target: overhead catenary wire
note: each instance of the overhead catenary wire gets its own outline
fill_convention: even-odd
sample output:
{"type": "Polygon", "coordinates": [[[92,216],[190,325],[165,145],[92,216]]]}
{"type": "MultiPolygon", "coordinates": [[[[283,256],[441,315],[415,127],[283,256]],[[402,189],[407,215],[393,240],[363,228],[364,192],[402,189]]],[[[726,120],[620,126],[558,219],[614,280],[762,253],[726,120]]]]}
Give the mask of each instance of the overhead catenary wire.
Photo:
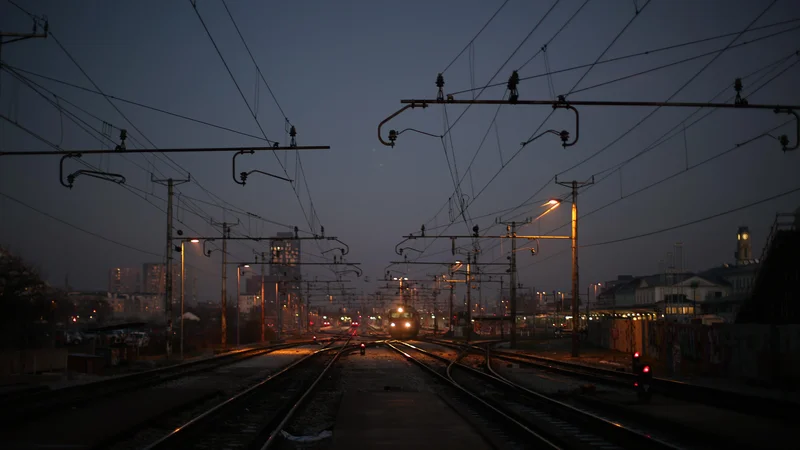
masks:
{"type": "MultiPolygon", "coordinates": [[[[59,40],[51,30],[49,34],[59,47],[67,56],[70,60],[113,108],[119,113],[121,117],[143,137],[154,148],[158,147],[140,130],[131,121],[102,90],[99,86],[89,75],[86,71],[59,40]]],[[[183,167],[178,164],[167,155],[161,154],[169,161],[168,166],[171,164],[172,168],[180,172],[189,173],[183,167]]],[[[12,0],[8,0],[11,4],[30,17],[37,21],[37,17],[20,6],[12,0]]],[[[207,193],[209,192],[195,177],[192,181],[207,193]]],[[[153,154],[155,158],[164,161],[159,154],[153,154]]],[[[135,141],[135,136],[128,136],[131,140],[135,141]]],[[[151,167],[155,168],[154,159],[151,163],[151,167]]],[[[179,192],[182,191],[175,189],[179,192]]]]}
{"type": "MultiPolygon", "coordinates": [[[[669,102],[681,92],[692,82],[696,79],[727,50],[730,46],[765,14],[773,7],[777,0],[772,0],[773,1],[741,31],[722,49],[717,52],[715,56],[702,67],[691,77],[685,82],[670,96],[664,102],[669,102]]],[[[655,108],[625,132],[604,147],[588,156],[570,167],[558,173],[558,175],[562,175],[586,163],[601,154],[617,142],[626,136],[662,108],[660,106],[655,108]]]]}
{"type": "MultiPolygon", "coordinates": [[[[0,118],[10,123],[33,137],[43,143],[55,149],[63,150],[66,154],[70,151],[61,149],[54,143],[48,140],[37,133],[12,120],[3,114],[0,114],[0,118]]],[[[128,184],[119,184],[120,187],[132,193],[160,211],[161,213],[166,211],[152,202],[147,196],[147,191],[128,184]],[[141,195],[135,191],[141,192],[146,195],[141,195]]],[[[85,161],[80,160],[83,165],[92,169],[100,171],[100,168],[92,165],[85,161]]],[[[185,226],[186,228],[196,232],[195,230],[180,220],[175,221],[185,226]]],[[[96,139],[100,139],[93,135],[92,135],[96,139]]],[[[166,202],[166,200],[158,198],[163,201],[166,202]]]]}
{"type": "MultiPolygon", "coordinates": [[[[37,89],[40,89],[51,94],[57,99],[60,97],[29,79],[18,74],[11,69],[6,68],[14,77],[25,84],[32,90],[57,109],[63,114],[66,114],[69,120],[103,145],[105,143],[103,139],[108,140],[113,146],[114,142],[102,132],[96,129],[85,121],[72,112],[67,110],[64,106],[52,100],[37,89]]],[[[76,106],[70,102],[66,102],[94,119],[118,129],[106,121],[94,115],[83,109],[76,106]]],[[[147,169],[129,158],[124,154],[120,154],[124,159],[148,173],[147,169]]],[[[83,165],[97,170],[101,169],[90,165],[84,161],[80,160],[83,165]]],[[[201,211],[209,219],[212,217],[196,205],[192,206],[201,211]]],[[[56,144],[55,148],[59,151],[64,150],[56,144]]],[[[143,191],[146,197],[148,195],[152,196],[154,194],[143,191]]],[[[53,146],[54,144],[47,141],[43,141],[48,145],[53,146]]],[[[30,134],[29,130],[25,130],[30,134]]]]}
{"type": "MultiPolygon", "coordinates": [[[[593,64],[600,65],[612,63],[634,58],[653,55],[662,52],[699,44],[738,35],[741,31],[736,31],[690,41],[659,47],[599,61],[595,63],[586,63],[561,69],[549,71],[533,75],[520,77],[520,81],[525,81],[568,72],[589,67],[593,64]]],[[[747,45],[769,38],[781,35],[796,30],[796,26],[782,30],[744,42],[730,46],[729,49],[735,48],[747,45]]],[[[757,27],[751,27],[745,34],[789,24],[800,22],[800,18],[793,18],[757,27]]],[[[449,92],[448,95],[454,96],[483,88],[483,86],[479,87],[449,92]]],[[[507,82],[498,82],[485,87],[488,88],[506,86],[507,82]]],[[[523,67],[535,58],[543,50],[539,49],[523,67]]],[[[706,56],[712,53],[705,53],[697,56],[706,56]]]]}
{"type": "MultiPolygon", "coordinates": [[[[764,137],[775,137],[770,134],[781,128],[792,123],[794,120],[787,120],[779,125],[766,130],[744,141],[738,143],[718,153],[699,162],[689,166],[685,169],[674,173],[622,196],[603,205],[580,215],[577,219],[581,220],[595,213],[652,188],[720,158],[757,141],[764,137]]],[[[570,221],[566,223],[540,234],[545,235],[549,235],[565,227],[570,225],[570,221]]],[[[659,142],[658,146],[679,135],[682,131],[677,131],[674,135],[659,142]]],[[[773,77],[750,94],[752,95],[772,81],[777,77],[773,77]]],[[[706,117],[711,113],[709,113],[689,125],[689,128],[706,117]]],[[[503,256],[499,256],[492,261],[496,261],[503,256]]],[[[497,247],[497,244],[488,249],[489,250],[497,247]]],[[[603,180],[602,178],[594,184],[596,184],[603,180]]],[[[796,62],[789,67],[796,66],[796,62]]],[[[781,72],[782,74],[788,67],[781,72]]]]}
{"type": "MultiPolygon", "coordinates": [[[[740,142],[725,150],[690,166],[683,170],[674,173],[622,196],[588,212],[582,214],[577,218],[580,220],[620,202],[668,181],[729,154],[758,140],[793,122],[793,120],[787,120],[779,125],[766,130],[744,141],[740,142]]],[[[567,226],[572,222],[566,222],[559,226],[540,234],[545,235],[549,235],[567,226]]],[[[681,129],[668,138],[661,140],[664,136],[656,140],[659,146],[682,133],[681,129]]],[[[773,77],[750,94],[755,94],[755,93],[777,78],[773,77]]],[[[711,112],[699,118],[685,128],[687,129],[707,117],[711,112]]],[[[645,150],[651,150],[654,148],[652,144],[645,150]]],[[[594,183],[597,184],[607,177],[604,177],[594,183]]],[[[496,249],[495,245],[487,250],[496,249]]],[[[498,260],[502,256],[498,256],[494,261],[498,260]]],[[[762,68],[755,72],[756,73],[764,69],[762,68]]],[[[766,66],[774,65],[774,62],[766,66]]],[[[542,203],[540,201],[530,203],[542,203]]],[[[796,61],[792,66],[797,65],[796,61]]],[[[679,123],[673,130],[679,126],[679,123]]],[[[785,68],[781,73],[785,72],[785,68]]]]}
{"type": "MultiPolygon", "coordinates": [[[[749,94],[752,95],[759,90],[764,87],[776,78],[790,68],[786,67],[785,69],[778,74],[772,77],[770,80],[763,84],[754,91],[749,94]]],[[[782,58],[775,62],[769,64],[764,68],[768,68],[775,65],[777,63],[779,63],[785,61],[792,56],[796,54],[796,52],[793,52],[793,53],[787,56],[782,58]]],[[[697,165],[691,166],[689,170],[690,170],[697,167],[698,166],[706,163],[710,161],[706,160],[697,165]]],[[[496,247],[500,244],[496,244],[485,250],[491,250],[496,247]]],[[[752,75],[761,71],[765,69],[763,68],[762,68],[758,70],[749,75],[748,76],[752,75]]],[[[538,193],[530,197],[525,203],[529,202],[531,198],[532,198],[536,195],[538,195],[538,193]]],[[[722,154],[716,156],[711,158],[712,160],[717,158],[718,157],[722,156],[722,154]]],[[[557,230],[557,229],[552,230],[544,234],[548,234],[553,232],[557,230]]],[[[675,176],[668,177],[671,178],[685,172],[679,172],[680,173],[673,175],[675,176]]],[[[738,145],[743,145],[748,142],[745,142],[738,145]]],[[[691,115],[685,119],[684,120],[684,121],[691,117],[691,115]]],[[[763,134],[758,136],[756,137],[763,136],[763,134]]],[[[729,152],[724,152],[725,155],[729,152]]],[[[567,225],[562,225],[560,228],[567,225]]],[[[489,215],[495,215],[493,214],[486,214],[489,215]]],[[[665,180],[664,180],[660,182],[667,181],[665,180]]],[[[621,200],[622,199],[618,199],[617,201],[621,200]]],[[[550,184],[548,183],[544,185],[550,184]]],[[[497,259],[496,257],[495,262],[497,259]]],[[[697,112],[696,110],[695,113],[697,112]]],[[[626,198],[628,197],[627,195],[626,198]]],[[[444,252],[439,252],[442,253],[444,252]]]]}
{"type": "Polygon", "coordinates": [[[287,117],[277,98],[263,74],[263,73],[255,59],[234,18],[225,0],[221,1],[229,17],[247,52],[255,66],[259,76],[263,82],[284,119],[288,122],[290,122],[287,117]]]}
{"type": "MultiPolygon", "coordinates": [[[[28,85],[31,89],[57,108],[63,113],[67,113],[66,117],[91,137],[103,144],[103,138],[109,139],[102,132],[94,128],[71,112],[66,110],[64,106],[57,104],[37,90],[37,88],[29,84],[28,85]]],[[[0,114],[0,118],[8,122],[43,143],[53,148],[66,154],[71,151],[64,149],[15,121],[12,120],[4,115],[0,114]]],[[[155,198],[165,203],[165,199],[129,184],[123,184],[122,187],[145,201],[157,209],[162,213],[166,211],[151,201],[148,197],[155,198]],[[139,191],[142,195],[135,193],[139,191]]],[[[193,207],[188,210],[195,215],[203,219],[205,222],[211,219],[210,215],[194,204],[193,207]]],[[[78,162],[89,168],[101,172],[101,168],[95,166],[81,159],[78,162]]],[[[196,232],[193,228],[179,219],[175,220],[189,230],[196,232]]],[[[143,169],[138,163],[128,160],[132,163],[143,169]]],[[[27,83],[23,76],[20,80],[27,83]]]]}
{"type": "Polygon", "coordinates": [[[631,18],[597,58],[587,69],[575,84],[572,89],[565,94],[565,97],[573,93],[578,86],[592,70],[602,58],[612,47],[636,19],[639,15],[650,4],[652,0],[648,0],[641,8],[637,8],[633,17],[631,18]]]}
{"type": "MultiPolygon", "coordinates": [[[[548,41],[516,70],[521,71],[539,55],[545,51],[548,46],[572,21],[583,9],[588,4],[590,0],[584,0],[580,7],[572,14],[548,41]]],[[[473,87],[473,88],[469,90],[453,92],[451,95],[456,95],[464,92],[468,92],[477,89],[473,87]]],[[[505,84],[506,83],[498,83],[496,84],[491,84],[484,87],[484,89],[487,88],[505,84]]]]}
{"type": "MultiPolygon", "coordinates": [[[[263,72],[254,57],[235,20],[225,0],[222,0],[223,5],[231,21],[251,60],[255,65],[260,78],[263,82],[284,119],[287,124],[291,123],[272,89],[263,74],[263,72]]],[[[310,228],[313,230],[313,217],[319,222],[319,218],[314,205],[307,179],[302,162],[302,157],[298,154],[297,161],[303,180],[309,200],[309,207],[312,217],[312,223],[309,223],[310,228]]],[[[285,167],[283,172],[286,172],[285,167]]]]}
{"type": "MultiPolygon", "coordinates": [[[[561,0],[556,0],[538,22],[534,26],[506,60],[498,69],[489,80],[485,86],[473,97],[476,99],[482,95],[488,85],[492,83],[497,76],[505,67],[529,39],[550,14],[561,0]]],[[[451,131],[470,108],[473,105],[468,105],[448,127],[442,135],[448,135],[451,131]]]]}
{"type": "MultiPolygon", "coordinates": [[[[485,89],[508,63],[546,18],[559,2],[557,0],[547,12],[533,28],[515,50],[507,59],[503,65],[496,71],[494,75],[489,81],[474,98],[476,99],[483,93],[485,89]]],[[[589,0],[586,0],[571,16],[551,38],[546,42],[550,43],[561,33],[572,20],[583,8],[589,0]]],[[[484,187],[480,190],[478,194],[474,195],[465,209],[469,207],[485,189],[513,159],[513,156],[511,160],[505,161],[500,169],[484,187]]],[[[454,123],[445,130],[445,134],[449,133],[458,121],[464,115],[471,105],[468,105],[454,123]]],[[[474,155],[467,171],[469,171],[481,148],[485,137],[484,137],[474,155]]],[[[415,260],[423,257],[425,251],[433,245],[435,241],[430,241],[415,260]]],[[[424,223],[428,224],[434,220],[447,204],[447,201],[432,218],[424,223]]],[[[442,233],[446,232],[454,222],[451,220],[442,233]]],[[[458,187],[453,194],[458,196],[458,187]]],[[[531,135],[531,139],[539,131],[538,130],[531,135]]],[[[496,114],[492,121],[496,121],[496,114]]],[[[458,182],[459,187],[463,179],[458,182]]],[[[499,106],[497,112],[499,114],[499,106]]],[[[491,122],[489,128],[491,130],[491,122]]],[[[529,61],[533,59],[532,57],[529,61]]]]}
{"type": "MultiPolygon", "coordinates": [[[[128,119],[114,104],[111,100],[111,98],[104,93],[95,82],[91,79],[86,71],[81,67],[77,61],[61,43],[57,42],[59,46],[69,58],[89,80],[96,90],[97,91],[93,91],[98,94],[103,96],[126,121],[143,136],[146,140],[152,144],[152,142],[132,123],[128,119]]],[[[210,196],[212,200],[221,199],[207,189],[195,179],[191,180],[210,196]]],[[[162,110],[160,112],[176,116],[177,117],[185,118],[189,120],[193,120],[210,126],[215,126],[212,124],[172,113],[162,110]]],[[[35,17],[14,3],[10,2],[13,4],[25,13],[32,17],[36,18],[35,17]]],[[[167,157],[172,163],[176,165],[179,170],[183,170],[185,172],[183,169],[168,157],[167,157]]],[[[134,136],[128,136],[132,141],[136,141],[134,136]]],[[[81,89],[88,90],[79,86],[73,85],[73,86],[81,89]]],[[[235,130],[226,129],[229,131],[238,132],[235,130]]],[[[198,209],[201,211],[203,210],[196,206],[194,208],[198,209]]],[[[139,106],[147,107],[145,105],[139,104],[139,106]]],[[[255,138],[262,139],[255,136],[250,136],[255,138]]],[[[57,40],[54,35],[54,40],[58,41],[57,40]]],[[[226,128],[222,127],[216,126],[218,128],[226,128]]],[[[157,153],[155,156],[158,157],[157,153]]],[[[145,169],[140,166],[140,168],[145,169]]],[[[146,196],[148,194],[145,192],[146,196]]],[[[266,135],[265,138],[266,141],[266,135]]]]}
{"type": "Polygon", "coordinates": [[[86,229],[55,216],[35,207],[24,201],[11,196],[0,191],[0,196],[33,211],[50,219],[89,235],[113,244],[132,250],[149,255],[161,257],[163,254],[141,249],[107,237],[95,232],[86,229]]]}
{"type": "MultiPolygon", "coordinates": [[[[559,176],[585,163],[617,143],[641,125],[648,119],[654,115],[660,108],[656,108],[641,119],[627,130],[599,150],[595,152],[569,168],[558,173],[559,176]]],[[[668,101],[677,95],[691,83],[695,79],[709,67],[712,60],[695,73],[693,76],[669,97],[668,101]]],[[[743,30],[735,35],[740,36],[756,22],[774,3],[774,1],[764,10],[743,30]]],[[[525,204],[537,196],[540,191],[550,184],[552,178],[542,185],[542,187],[535,194],[530,196],[528,200],[524,201],[521,205],[525,204]]],[[[726,48],[729,48],[731,44],[736,41],[733,39],[726,48]]],[[[598,184],[596,183],[583,190],[586,190],[598,184]]],[[[689,117],[697,113],[695,110],[689,117]]],[[[713,59],[716,60],[720,53],[713,59]]],[[[722,53],[725,49],[720,50],[722,53]]]]}
{"type": "Polygon", "coordinates": [[[800,25],[795,27],[745,42],[736,45],[728,46],[723,49],[706,52],[654,67],[595,84],[572,92],[577,93],[592,89],[598,88],[629,79],[689,62],[708,56],[716,54],[719,52],[751,44],[763,40],[768,39],[786,33],[800,30],[800,25]]]}
{"type": "Polygon", "coordinates": [[[629,236],[581,245],[578,247],[585,248],[603,246],[630,241],[668,232],[694,225],[738,212],[772,201],[800,192],[800,187],[796,187],[780,193],[776,194],[726,210],[704,217],[684,222],[680,224],[662,228],[629,236]]]}
{"type": "Polygon", "coordinates": [[[185,115],[173,112],[160,108],[132,100],[109,94],[104,94],[98,91],[72,83],[8,64],[4,62],[0,62],[3,67],[22,73],[46,80],[90,93],[100,95],[104,95],[113,100],[128,104],[184,120],[236,134],[266,142],[263,137],[227,127],[212,123],[185,115]]]}
{"type": "MultiPolygon", "coordinates": [[[[697,109],[642,149],[632,156],[610,168],[596,172],[594,176],[599,177],[603,174],[609,172],[607,176],[599,178],[594,184],[581,190],[581,192],[585,192],[592,187],[598,185],[614,172],[618,171],[626,165],[641,156],[657,148],[678,135],[683,130],[675,131],[682,127],[688,129],[692,127],[717,111],[716,109],[709,110],[706,114],[697,119],[687,126],[687,121],[697,114],[701,110],[697,109]],[[675,133],[668,137],[673,131],[675,133]]],[[[793,52],[765,65],[742,77],[745,80],[765,70],[773,68],[795,56],[800,56],[797,52],[793,52]]],[[[776,75],[753,90],[750,95],[750,97],[768,85],[778,77],[776,75]]],[[[540,202],[531,200],[535,197],[531,196],[517,207],[516,210],[528,205],[532,205],[540,202]]],[[[728,85],[712,97],[710,101],[714,100],[729,90],[728,85]]],[[[732,95],[725,101],[727,103],[733,100],[736,95],[732,95]]],[[[753,82],[758,83],[765,76],[763,75],[753,82]]],[[[778,74],[779,75],[785,72],[789,67],[787,67],[778,74]]],[[[560,228],[567,225],[562,225],[560,228]]]]}
{"type": "Polygon", "coordinates": [[[460,58],[465,51],[470,48],[481,34],[495,18],[504,8],[509,2],[509,0],[505,0],[501,5],[475,35],[453,59],[447,65],[441,72],[443,74],[460,58]]]}
{"type": "MultiPolygon", "coordinates": [[[[686,126],[685,123],[701,110],[697,109],[654,141],[648,146],[630,157],[610,168],[595,173],[594,176],[599,176],[607,172],[608,175],[599,179],[598,183],[605,179],[612,174],[620,170],[635,160],[651,151],[677,136],[685,130],[692,127],[704,119],[720,110],[712,109],[708,111],[702,116],[686,126]],[[667,137],[670,133],[674,133],[671,136],[667,137]]],[[[782,69],[781,71],[749,93],[748,96],[752,96],[771,83],[790,69],[796,66],[800,59],[782,69]]],[[[744,77],[745,79],[767,68],[774,69],[794,56],[800,56],[800,50],[782,58],[744,77]]],[[[729,90],[728,86],[713,97],[711,102],[729,90]]],[[[758,83],[765,76],[769,75],[772,72],[767,72],[753,82],[758,83]]],[[[732,95],[724,103],[730,103],[736,96],[732,95]]]]}
{"type": "MultiPolygon", "coordinates": [[[[222,61],[230,77],[234,83],[242,99],[245,103],[249,112],[258,126],[265,140],[270,141],[244,95],[219,48],[216,43],[202,16],[197,8],[196,2],[189,0],[193,10],[200,21],[217,54],[222,61]]],[[[313,219],[317,214],[313,210],[313,204],[310,200],[309,206],[312,210],[310,214],[306,212],[305,207],[295,186],[292,182],[291,187],[296,197],[304,217],[310,229],[314,232],[313,219]]],[[[272,153],[288,179],[289,175],[285,165],[281,161],[276,152],[272,153]]],[[[304,173],[304,171],[301,164],[301,173],[304,173]]],[[[305,186],[307,182],[304,177],[305,186]]]]}
{"type": "MultiPolygon", "coordinates": [[[[511,162],[514,159],[519,155],[526,146],[528,144],[534,140],[542,136],[547,132],[537,134],[546,123],[555,111],[553,108],[548,115],[540,124],[527,141],[523,143],[517,151],[494,175],[470,201],[468,205],[466,205],[465,209],[475,202],[477,199],[511,162]]],[[[606,48],[601,55],[606,53],[616,41],[639,15],[638,12],[623,28],[606,48]]],[[[436,240],[431,240],[422,251],[415,259],[415,261],[423,257],[425,251],[427,251],[433,244],[436,240]]],[[[553,177],[547,181],[544,185],[533,194],[532,197],[538,196],[541,191],[544,190],[555,177],[553,177]]],[[[498,224],[493,224],[483,233],[487,233],[498,224]]],[[[452,222],[439,234],[444,234],[453,222],[452,222]]],[[[582,79],[574,85],[570,91],[575,89],[575,88],[582,79]]],[[[649,3],[651,0],[648,0],[648,5],[649,3]]],[[[481,94],[484,91],[480,91],[481,94]]],[[[529,33],[528,37],[530,37],[529,33]]]]}
{"type": "MultiPolygon", "coordinates": [[[[196,203],[201,203],[225,209],[225,207],[216,202],[209,202],[181,193],[183,199],[189,201],[184,203],[188,210],[205,222],[209,222],[213,216],[197,206],[196,203]]],[[[70,120],[79,120],[84,126],[76,123],[79,127],[96,139],[101,138],[106,139],[113,144],[112,140],[77,116],[60,105],[55,104],[48,98],[38,91],[33,86],[31,89],[38,93],[47,101],[55,106],[68,115],[70,120]],[[90,129],[96,133],[96,136],[91,133],[90,129]]],[[[233,213],[240,216],[252,216],[263,222],[280,226],[285,228],[292,229],[292,226],[264,218],[255,214],[248,212],[228,203],[234,209],[233,213]]],[[[79,107],[73,103],[33,82],[33,85],[48,92],[56,98],[60,98],[66,103],[72,106],[87,115],[95,119],[104,123],[108,123],[103,119],[79,107]]],[[[158,196],[128,184],[127,186],[153,198],[166,202],[166,200],[158,196]]],[[[147,170],[136,162],[128,159],[125,155],[120,155],[124,158],[141,169],[147,171],[147,170]]],[[[24,77],[18,78],[24,82],[32,81],[24,77]]],[[[306,230],[297,230],[306,234],[313,234],[306,230]]],[[[211,191],[205,191],[211,196],[216,196],[211,191]]],[[[17,76],[13,69],[11,69],[12,75],[17,76]]],[[[89,167],[96,168],[83,162],[89,167]]],[[[222,198],[218,199],[226,203],[222,198]]],[[[203,188],[201,184],[199,187],[203,188]]]]}
{"type": "MultiPolygon", "coordinates": [[[[553,42],[557,36],[561,33],[586,5],[591,0],[585,0],[582,4],[562,25],[538,51],[521,66],[518,70],[521,70],[537,56],[541,53],[546,46],[553,42]]],[[[446,200],[445,202],[431,219],[424,222],[426,226],[433,222],[449,203],[446,200]]],[[[488,130],[487,133],[482,140],[467,169],[468,172],[471,168],[488,134],[488,130]]],[[[491,123],[490,122],[489,131],[491,127],[493,123],[497,131],[496,120],[497,116],[502,105],[498,105],[498,107],[491,123]]],[[[456,92],[456,94],[470,91],[479,90],[483,91],[486,87],[495,86],[490,84],[482,87],[475,88],[465,91],[456,92]]],[[[510,161],[502,161],[502,151],[501,153],[501,164],[504,168],[510,161]]],[[[499,134],[498,137],[498,149],[500,149],[500,145],[499,134]]],[[[507,85],[504,81],[503,83],[499,83],[496,85],[507,85]]],[[[477,99],[477,96],[473,96],[473,99],[477,99]]],[[[503,97],[505,99],[505,93],[503,97]]],[[[453,195],[456,195],[455,191],[453,195]]]]}

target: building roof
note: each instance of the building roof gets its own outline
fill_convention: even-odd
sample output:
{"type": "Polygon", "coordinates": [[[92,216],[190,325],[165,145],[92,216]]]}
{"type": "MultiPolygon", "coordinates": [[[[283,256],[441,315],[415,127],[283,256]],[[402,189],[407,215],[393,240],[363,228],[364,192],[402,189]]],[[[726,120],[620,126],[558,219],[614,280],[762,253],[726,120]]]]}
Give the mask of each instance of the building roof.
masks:
{"type": "Polygon", "coordinates": [[[598,294],[598,299],[609,298],[617,295],[634,293],[637,288],[641,288],[643,283],[648,287],[654,287],[673,286],[695,277],[701,278],[716,285],[729,286],[730,284],[723,278],[714,274],[697,274],[689,272],[672,274],[672,280],[668,284],[666,274],[661,274],[633,277],[627,280],[620,280],[612,286],[608,287],[598,294]]]}
{"type": "Polygon", "coordinates": [[[753,260],[756,262],[741,264],[724,264],[724,265],[709,269],[701,273],[701,276],[716,277],[720,277],[722,278],[739,275],[752,275],[756,273],[760,266],[760,262],[757,260],[753,260]]]}

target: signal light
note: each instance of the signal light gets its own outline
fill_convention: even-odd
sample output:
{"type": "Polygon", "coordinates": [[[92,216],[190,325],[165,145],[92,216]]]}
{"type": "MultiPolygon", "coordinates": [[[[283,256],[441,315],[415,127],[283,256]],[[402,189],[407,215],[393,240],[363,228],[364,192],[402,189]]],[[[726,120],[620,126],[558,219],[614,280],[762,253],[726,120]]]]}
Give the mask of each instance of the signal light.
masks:
{"type": "Polygon", "coordinates": [[[360,353],[361,355],[365,355],[365,350],[366,348],[365,343],[361,343],[360,346],[360,353]]]}
{"type": "Polygon", "coordinates": [[[633,356],[634,358],[638,359],[640,357],[640,353],[639,352],[635,352],[633,356]]]}
{"type": "Polygon", "coordinates": [[[644,374],[645,373],[649,373],[650,371],[650,366],[644,366],[642,370],[644,374]]]}

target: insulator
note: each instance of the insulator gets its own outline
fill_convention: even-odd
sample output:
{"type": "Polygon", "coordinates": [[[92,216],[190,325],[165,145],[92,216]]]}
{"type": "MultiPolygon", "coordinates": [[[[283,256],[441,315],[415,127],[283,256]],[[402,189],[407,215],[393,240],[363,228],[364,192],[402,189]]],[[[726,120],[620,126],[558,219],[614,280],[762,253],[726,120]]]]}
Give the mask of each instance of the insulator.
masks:
{"type": "Polygon", "coordinates": [[[778,139],[784,150],[788,147],[789,143],[789,140],[787,135],[780,135],[778,139]]]}
{"type": "Polygon", "coordinates": [[[515,70],[510,77],[508,83],[508,89],[512,91],[516,91],[519,81],[520,81],[519,76],[517,71],[515,70]]]}

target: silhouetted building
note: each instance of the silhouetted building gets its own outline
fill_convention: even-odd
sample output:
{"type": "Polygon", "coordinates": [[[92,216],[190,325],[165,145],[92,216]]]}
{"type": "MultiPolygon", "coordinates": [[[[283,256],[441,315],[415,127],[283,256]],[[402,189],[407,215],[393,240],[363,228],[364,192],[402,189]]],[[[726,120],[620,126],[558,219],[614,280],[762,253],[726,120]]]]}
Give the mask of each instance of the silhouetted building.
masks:
{"type": "MultiPolygon", "coordinates": [[[[160,263],[143,263],[141,286],[140,289],[133,291],[152,294],[165,294],[166,278],[165,265],[160,263]]],[[[186,281],[184,286],[186,290],[185,301],[189,304],[194,303],[195,289],[195,284],[194,268],[185,264],[186,281]]],[[[173,265],[172,283],[173,285],[173,298],[178,302],[180,298],[181,280],[181,267],[179,263],[173,265]]]]}
{"type": "Polygon", "coordinates": [[[130,268],[116,267],[109,270],[109,283],[108,292],[115,294],[131,294],[140,291],[142,283],[140,268],[130,268]]]}
{"type": "Polygon", "coordinates": [[[301,241],[297,240],[293,240],[294,234],[290,232],[280,232],[275,235],[279,238],[287,238],[271,240],[271,246],[272,256],[269,274],[281,276],[288,280],[299,280],[301,276],[301,267],[298,265],[301,261],[301,241]]]}
{"type": "Polygon", "coordinates": [[[752,288],[751,295],[744,301],[736,319],[736,323],[748,323],[782,325],[800,323],[800,305],[797,300],[800,296],[800,261],[797,256],[800,252],[800,208],[793,214],[782,213],[777,214],[767,241],[752,288]]]}

